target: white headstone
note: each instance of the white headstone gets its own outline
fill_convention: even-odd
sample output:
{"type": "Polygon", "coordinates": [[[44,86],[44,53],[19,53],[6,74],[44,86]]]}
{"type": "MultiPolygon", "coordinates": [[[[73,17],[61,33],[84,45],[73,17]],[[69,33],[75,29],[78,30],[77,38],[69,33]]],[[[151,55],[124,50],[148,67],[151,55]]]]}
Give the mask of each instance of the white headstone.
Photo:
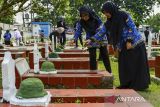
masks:
{"type": "Polygon", "coordinates": [[[159,38],[160,40],[159,35],[157,32],[156,37],[157,35],[157,44],[159,44],[159,38]]]}
{"type": "Polygon", "coordinates": [[[49,52],[48,41],[46,41],[45,46],[45,58],[48,58],[49,52]]]}
{"type": "Polygon", "coordinates": [[[151,52],[152,40],[152,34],[153,33],[149,32],[148,41],[148,49],[147,54],[149,59],[151,56],[151,52]]]}
{"type": "Polygon", "coordinates": [[[2,63],[2,79],[3,95],[3,99],[7,101],[10,101],[11,96],[15,95],[13,94],[16,93],[15,80],[15,61],[13,60],[10,52],[5,52],[4,59],[2,63]]]}
{"type": "Polygon", "coordinates": [[[30,70],[30,68],[28,64],[26,59],[24,58],[18,58],[14,61],[16,62],[15,65],[18,72],[20,76],[21,76],[26,73],[26,72],[30,70]]]}
{"type": "Polygon", "coordinates": [[[33,59],[34,63],[34,73],[39,73],[39,53],[37,44],[35,42],[34,46],[33,55],[34,53],[33,57],[34,55],[34,61],[33,59]]]}
{"type": "Polygon", "coordinates": [[[36,37],[34,35],[34,43],[36,43],[36,37]]]}
{"type": "Polygon", "coordinates": [[[19,39],[17,39],[16,42],[17,46],[19,46],[19,39]]]}
{"type": "Polygon", "coordinates": [[[54,37],[52,35],[52,51],[53,53],[55,49],[54,45],[55,45],[54,41],[54,37]]]}

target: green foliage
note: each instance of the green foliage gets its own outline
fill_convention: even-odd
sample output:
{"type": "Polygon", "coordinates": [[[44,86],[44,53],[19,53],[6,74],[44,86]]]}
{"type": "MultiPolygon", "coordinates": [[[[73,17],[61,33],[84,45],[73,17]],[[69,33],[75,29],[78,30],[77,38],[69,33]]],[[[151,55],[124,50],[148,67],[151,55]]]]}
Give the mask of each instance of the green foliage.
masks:
{"type": "Polygon", "coordinates": [[[156,56],[160,55],[160,52],[155,51],[157,52],[152,52],[151,55],[152,57],[156,57],[156,56]]]}
{"type": "Polygon", "coordinates": [[[58,58],[59,57],[57,53],[53,52],[49,54],[49,58],[58,58]]]}
{"type": "Polygon", "coordinates": [[[152,10],[153,5],[154,5],[157,0],[139,0],[133,1],[127,0],[123,0],[124,2],[123,6],[121,7],[124,8],[128,11],[131,12],[136,22],[140,22],[149,15],[149,14],[152,10]]]}
{"type": "Polygon", "coordinates": [[[149,25],[153,28],[153,32],[159,32],[160,28],[160,13],[156,13],[158,14],[154,15],[147,19],[147,21],[146,21],[148,25],[149,25]]]}
{"type": "Polygon", "coordinates": [[[81,100],[77,98],[75,101],[75,103],[79,104],[80,102],[81,104],[81,100]]]}
{"type": "Polygon", "coordinates": [[[37,98],[42,97],[46,95],[47,95],[47,93],[44,89],[44,86],[41,80],[37,78],[28,78],[24,80],[23,80],[20,85],[20,89],[18,91],[16,95],[17,98],[37,98]]]}
{"type": "Polygon", "coordinates": [[[63,50],[62,49],[58,47],[58,48],[55,49],[55,52],[62,52],[63,50]]]}
{"type": "Polygon", "coordinates": [[[29,0],[0,0],[0,17],[1,15],[0,20],[2,22],[9,23],[10,24],[12,19],[14,18],[12,16],[19,12],[26,10],[27,10],[27,9],[29,5],[29,4],[24,6],[24,4],[29,0]],[[13,8],[16,7],[18,8],[13,8]],[[6,18],[8,19],[5,19],[6,18]]]}
{"type": "MultiPolygon", "coordinates": [[[[74,23],[79,17],[78,9],[83,5],[89,5],[97,14],[103,18],[103,16],[101,12],[101,8],[102,4],[107,0],[98,0],[100,1],[92,0],[58,0],[60,1],[55,0],[32,0],[33,2],[32,11],[38,14],[38,16],[42,17],[41,19],[44,21],[49,21],[53,23],[55,25],[57,20],[59,16],[64,16],[66,21],[68,25],[73,25],[74,23]],[[43,2],[45,1],[45,3],[43,2]]],[[[121,9],[126,10],[133,16],[136,22],[142,22],[149,14],[152,10],[153,5],[159,0],[138,0],[134,1],[128,0],[110,0],[112,1],[121,8],[121,9]]]]}
{"type": "Polygon", "coordinates": [[[53,63],[48,61],[44,61],[46,62],[43,62],[41,69],[43,71],[49,72],[50,71],[54,71],[55,69],[55,67],[53,63]]]}
{"type": "Polygon", "coordinates": [[[0,22],[8,24],[13,24],[13,15],[10,15],[6,17],[1,17],[0,20],[0,22]]]}

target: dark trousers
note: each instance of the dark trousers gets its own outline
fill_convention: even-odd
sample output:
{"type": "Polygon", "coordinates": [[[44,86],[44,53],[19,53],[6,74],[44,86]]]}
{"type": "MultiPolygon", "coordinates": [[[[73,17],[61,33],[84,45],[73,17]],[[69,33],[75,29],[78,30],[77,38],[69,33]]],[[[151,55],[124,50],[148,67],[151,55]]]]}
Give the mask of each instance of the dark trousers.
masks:
{"type": "Polygon", "coordinates": [[[148,62],[146,51],[145,44],[142,42],[132,49],[127,50],[126,47],[126,43],[123,44],[122,47],[121,51],[119,53],[119,57],[118,61],[119,67],[119,71],[120,87],[123,88],[129,88],[137,90],[142,90],[147,89],[150,83],[150,78],[148,62]]]}
{"type": "MultiPolygon", "coordinates": [[[[83,46],[82,36],[79,36],[79,39],[82,46],[83,46]]],[[[76,47],[78,47],[78,39],[76,42],[76,47]]]]}
{"type": "Polygon", "coordinates": [[[10,45],[10,41],[6,41],[5,39],[5,45],[10,45]]]}
{"type": "Polygon", "coordinates": [[[146,37],[146,42],[148,45],[148,37],[146,37]]]}
{"type": "Polygon", "coordinates": [[[54,38],[54,49],[58,48],[57,47],[56,43],[58,42],[56,42],[57,38],[56,36],[52,37],[54,38]]]}
{"type": "Polygon", "coordinates": [[[66,41],[66,35],[64,31],[61,35],[60,42],[61,45],[65,45],[66,41]]]}
{"type": "Polygon", "coordinates": [[[0,32],[0,40],[1,38],[2,32],[1,34],[0,32]]]}
{"type": "MultiPolygon", "coordinates": [[[[109,58],[108,51],[106,47],[107,46],[102,46],[98,49],[100,49],[100,54],[102,58],[103,62],[104,65],[106,70],[110,73],[111,73],[111,68],[109,58]]],[[[97,68],[96,55],[96,48],[89,48],[90,60],[90,69],[92,70],[96,70],[97,68]]]]}

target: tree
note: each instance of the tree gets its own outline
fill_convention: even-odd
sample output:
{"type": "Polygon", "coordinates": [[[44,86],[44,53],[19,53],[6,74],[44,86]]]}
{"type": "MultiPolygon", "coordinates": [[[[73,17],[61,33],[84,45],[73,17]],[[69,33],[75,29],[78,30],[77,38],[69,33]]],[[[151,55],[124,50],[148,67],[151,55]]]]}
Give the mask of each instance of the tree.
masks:
{"type": "Polygon", "coordinates": [[[33,0],[32,5],[32,11],[42,18],[43,20],[40,21],[49,21],[53,23],[54,25],[56,22],[56,18],[57,20],[58,16],[67,16],[69,12],[70,9],[69,4],[69,0],[33,0]]]}
{"type": "MultiPolygon", "coordinates": [[[[160,1],[160,0],[110,0],[112,1],[119,7],[127,11],[129,11],[134,18],[136,22],[141,22],[145,17],[149,15],[149,14],[152,10],[153,5],[158,1],[160,1]]],[[[84,4],[87,5],[88,5],[95,10],[95,12],[99,14],[100,15],[101,8],[102,4],[107,0],[98,0],[100,1],[94,0],[84,0],[84,4]]]]}
{"type": "Polygon", "coordinates": [[[159,13],[155,15],[150,17],[151,18],[146,19],[148,20],[146,21],[148,25],[149,25],[153,28],[153,32],[159,32],[160,28],[160,13],[159,13]]]}
{"type": "Polygon", "coordinates": [[[0,14],[1,18],[0,16],[0,21],[2,21],[6,20],[6,18],[10,20],[14,19],[13,18],[13,14],[14,15],[17,13],[25,10],[29,8],[28,7],[31,5],[29,4],[26,6],[23,5],[29,0],[0,0],[0,14]]]}
{"type": "MultiPolygon", "coordinates": [[[[78,10],[80,6],[84,5],[88,5],[100,16],[102,16],[101,9],[102,5],[106,0],[71,0],[31,0],[40,3],[35,3],[35,5],[33,5],[33,8],[34,12],[41,16],[43,16],[43,19],[47,18],[52,19],[52,22],[56,22],[55,21],[58,17],[59,16],[65,16],[65,20],[70,24],[73,24],[74,22],[79,16],[78,10]],[[50,10],[47,9],[43,2],[47,2],[49,1],[49,4],[51,8],[50,10]],[[48,17],[47,15],[48,13],[48,17]]],[[[110,0],[112,1],[118,6],[124,10],[128,11],[133,17],[136,22],[141,22],[147,17],[152,10],[153,5],[160,0],[110,0]]]]}

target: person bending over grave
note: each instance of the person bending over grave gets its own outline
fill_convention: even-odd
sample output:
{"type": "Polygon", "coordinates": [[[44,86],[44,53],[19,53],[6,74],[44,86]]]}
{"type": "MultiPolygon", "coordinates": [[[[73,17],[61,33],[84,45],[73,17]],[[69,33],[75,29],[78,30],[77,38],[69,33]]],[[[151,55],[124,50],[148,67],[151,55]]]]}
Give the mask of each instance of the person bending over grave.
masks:
{"type": "Polygon", "coordinates": [[[60,35],[61,35],[60,38],[61,36],[60,40],[60,44],[63,46],[65,46],[66,42],[66,34],[65,30],[67,30],[68,28],[66,25],[64,17],[59,17],[59,19],[57,23],[57,27],[63,27],[65,29],[60,35]]]}
{"type": "Polygon", "coordinates": [[[52,36],[53,38],[54,42],[53,40],[54,44],[54,48],[56,49],[57,48],[57,44],[60,44],[61,33],[65,32],[64,31],[64,28],[62,27],[58,27],[58,28],[52,31],[49,36],[49,37],[52,42],[52,36]]]}
{"type": "Polygon", "coordinates": [[[91,39],[87,41],[88,45],[91,41],[101,41],[103,37],[106,33],[109,33],[113,41],[114,48],[115,47],[116,47],[119,53],[118,62],[119,68],[119,72],[120,86],[116,88],[126,89],[124,88],[129,88],[137,90],[143,90],[148,88],[150,83],[150,77],[148,64],[148,60],[147,58],[145,44],[139,32],[138,32],[134,22],[129,14],[125,12],[120,10],[114,3],[110,2],[105,2],[103,6],[102,7],[102,13],[107,17],[107,21],[105,22],[103,26],[98,33],[95,34],[91,39]]]}
{"type": "Polygon", "coordinates": [[[42,42],[44,42],[45,35],[44,34],[44,30],[40,30],[40,35],[39,33],[41,41],[42,42]]]}
{"type": "MultiPolygon", "coordinates": [[[[102,23],[102,21],[100,19],[90,7],[86,6],[82,6],[79,10],[81,20],[80,18],[80,20],[77,24],[77,28],[75,32],[74,37],[72,41],[72,42],[76,42],[79,36],[81,36],[82,30],[83,29],[85,30],[86,34],[86,39],[90,39],[97,32],[99,28],[102,23]]],[[[106,69],[110,74],[111,72],[111,68],[109,58],[108,52],[106,47],[107,43],[107,39],[105,37],[101,39],[104,41],[100,43],[96,43],[94,42],[90,43],[88,48],[89,52],[90,62],[90,68],[91,70],[95,70],[97,69],[96,54],[96,49],[98,48],[100,49],[100,53],[103,58],[103,63],[106,69]]]]}

